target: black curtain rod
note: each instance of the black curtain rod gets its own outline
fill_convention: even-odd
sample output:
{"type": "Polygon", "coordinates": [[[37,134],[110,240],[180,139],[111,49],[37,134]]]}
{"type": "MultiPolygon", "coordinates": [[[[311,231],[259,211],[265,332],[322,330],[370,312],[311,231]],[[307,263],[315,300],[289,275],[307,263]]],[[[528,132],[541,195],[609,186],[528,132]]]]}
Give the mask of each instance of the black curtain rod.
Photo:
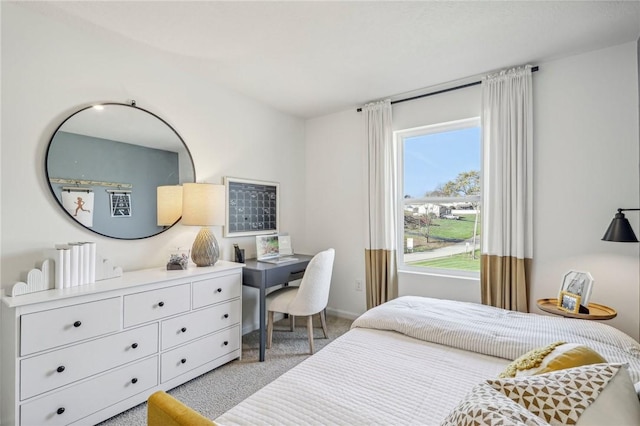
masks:
{"type": "MultiPolygon", "coordinates": [[[[476,81],[470,83],[433,92],[415,96],[408,98],[396,100],[391,102],[391,105],[404,102],[418,99],[434,95],[445,93],[447,92],[465,88],[478,85],[482,83],[482,81],[476,81]]],[[[538,65],[531,68],[532,72],[537,72],[539,69],[538,65]]],[[[356,112],[361,112],[363,108],[358,108],[356,112]]]]}

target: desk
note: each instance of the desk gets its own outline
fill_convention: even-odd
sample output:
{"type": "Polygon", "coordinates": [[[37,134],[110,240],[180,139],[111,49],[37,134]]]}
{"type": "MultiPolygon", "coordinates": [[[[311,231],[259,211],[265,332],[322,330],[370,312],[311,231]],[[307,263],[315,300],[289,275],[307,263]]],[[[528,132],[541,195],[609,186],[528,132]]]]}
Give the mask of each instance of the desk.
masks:
{"type": "Polygon", "coordinates": [[[539,299],[537,302],[537,307],[546,312],[572,318],[592,320],[606,320],[611,319],[617,316],[616,310],[607,306],[594,303],[589,303],[588,307],[589,311],[589,314],[581,313],[575,313],[567,312],[557,307],[557,299],[539,299]]]}
{"type": "Polygon", "coordinates": [[[265,358],[266,336],[266,305],[265,301],[267,288],[288,283],[288,282],[301,279],[309,262],[313,256],[309,255],[296,254],[292,256],[299,260],[278,264],[273,264],[264,262],[260,262],[255,259],[249,259],[245,261],[245,265],[243,269],[243,285],[258,288],[259,292],[260,354],[259,359],[261,363],[265,358]]]}

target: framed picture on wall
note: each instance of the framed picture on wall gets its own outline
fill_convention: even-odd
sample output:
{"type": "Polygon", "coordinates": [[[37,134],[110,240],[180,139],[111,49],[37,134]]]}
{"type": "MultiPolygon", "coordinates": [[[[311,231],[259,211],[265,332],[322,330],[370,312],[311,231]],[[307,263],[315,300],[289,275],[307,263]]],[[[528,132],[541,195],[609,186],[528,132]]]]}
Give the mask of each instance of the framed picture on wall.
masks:
{"type": "Polygon", "coordinates": [[[132,217],[131,202],[131,196],[130,192],[110,192],[111,217],[132,217]]]}
{"type": "Polygon", "coordinates": [[[224,180],[226,196],[224,237],[230,237],[269,234],[277,233],[279,229],[279,183],[272,182],[229,177],[225,177],[224,180]]]}

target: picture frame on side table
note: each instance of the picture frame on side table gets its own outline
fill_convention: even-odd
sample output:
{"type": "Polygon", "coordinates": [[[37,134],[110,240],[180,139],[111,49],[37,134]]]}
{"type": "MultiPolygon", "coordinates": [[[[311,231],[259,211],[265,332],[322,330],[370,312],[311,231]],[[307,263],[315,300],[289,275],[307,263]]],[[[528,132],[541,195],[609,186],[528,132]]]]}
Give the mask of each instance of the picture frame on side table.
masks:
{"type": "Polygon", "coordinates": [[[578,295],[563,291],[561,291],[558,300],[558,308],[567,312],[575,314],[579,313],[581,302],[581,297],[578,295]]]}
{"type": "MultiPolygon", "coordinates": [[[[575,295],[580,296],[580,303],[584,308],[581,312],[588,310],[588,304],[590,300],[594,282],[593,278],[589,272],[575,271],[572,270],[567,272],[563,277],[563,279],[559,294],[563,292],[575,295]]],[[[559,295],[558,299],[560,299],[560,295],[559,295]]]]}
{"type": "Polygon", "coordinates": [[[224,177],[225,191],[226,195],[224,237],[249,236],[254,235],[277,234],[279,230],[279,211],[280,207],[279,198],[279,183],[274,182],[228,177],[224,177]]]}

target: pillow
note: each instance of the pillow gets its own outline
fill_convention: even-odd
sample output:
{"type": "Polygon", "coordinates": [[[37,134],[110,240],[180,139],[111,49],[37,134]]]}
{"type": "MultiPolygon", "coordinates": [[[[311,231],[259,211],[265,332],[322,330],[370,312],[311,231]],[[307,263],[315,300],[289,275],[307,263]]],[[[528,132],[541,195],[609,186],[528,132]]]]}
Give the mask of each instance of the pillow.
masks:
{"type": "Polygon", "coordinates": [[[602,356],[592,349],[584,345],[575,343],[556,342],[547,346],[529,351],[512,362],[507,367],[499,376],[500,378],[526,376],[530,375],[539,374],[590,364],[603,363],[607,362],[602,356]]]}
{"type": "Polygon", "coordinates": [[[509,398],[489,386],[485,382],[474,387],[470,392],[448,416],[442,421],[441,426],[475,426],[479,425],[496,426],[514,426],[519,425],[536,426],[549,425],[546,422],[509,398]]]}
{"type": "Polygon", "coordinates": [[[487,384],[519,404],[535,415],[554,425],[640,425],[640,402],[637,398],[633,384],[624,365],[620,364],[592,364],[538,375],[486,380],[487,384]]]}

